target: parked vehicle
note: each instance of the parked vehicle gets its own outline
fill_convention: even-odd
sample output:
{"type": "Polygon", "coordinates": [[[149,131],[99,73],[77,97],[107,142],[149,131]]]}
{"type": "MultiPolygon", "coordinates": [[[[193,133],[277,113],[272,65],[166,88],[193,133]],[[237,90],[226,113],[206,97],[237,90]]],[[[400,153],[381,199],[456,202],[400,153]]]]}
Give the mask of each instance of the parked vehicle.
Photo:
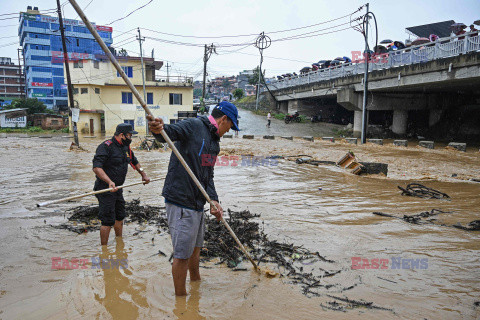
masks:
{"type": "Polygon", "coordinates": [[[301,119],[298,112],[296,112],[292,115],[286,115],[284,120],[286,124],[290,123],[291,122],[301,122],[301,119]]]}

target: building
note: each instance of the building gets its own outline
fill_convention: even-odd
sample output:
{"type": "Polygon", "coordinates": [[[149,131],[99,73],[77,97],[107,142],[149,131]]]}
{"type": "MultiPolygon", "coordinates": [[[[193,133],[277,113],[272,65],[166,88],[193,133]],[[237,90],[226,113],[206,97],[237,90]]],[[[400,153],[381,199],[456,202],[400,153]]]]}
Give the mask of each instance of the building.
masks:
{"type": "MultiPolygon", "coordinates": [[[[26,12],[20,12],[18,33],[24,59],[27,97],[35,97],[44,103],[49,109],[64,110],[68,108],[66,80],[64,82],[63,52],[58,17],[40,14],[37,7],[33,8],[29,6],[26,12]]],[[[66,42],[69,59],[73,61],[80,61],[84,59],[92,59],[94,55],[102,52],[100,47],[81,20],[64,19],[66,42]]],[[[98,26],[93,24],[108,47],[112,44],[112,27],[98,26]]]]}
{"type": "Polygon", "coordinates": [[[254,75],[254,71],[252,70],[245,70],[241,72],[240,72],[238,76],[237,77],[238,88],[239,88],[245,91],[247,86],[249,85],[249,78],[250,78],[254,75]]]}
{"type": "MultiPolygon", "coordinates": [[[[141,134],[145,134],[146,130],[145,112],[107,57],[103,55],[98,55],[93,59],[85,60],[81,62],[71,62],[70,66],[72,83],[74,87],[74,103],[80,110],[79,120],[77,122],[77,130],[81,133],[93,135],[102,131],[102,120],[106,134],[113,134],[117,125],[121,123],[129,123],[141,134]]],[[[155,72],[163,66],[163,61],[156,61],[152,58],[143,58],[145,67],[146,103],[154,115],[161,118],[167,123],[175,123],[179,117],[179,112],[186,111],[193,111],[193,78],[171,76],[167,77],[156,77],[155,72]]],[[[144,97],[142,82],[141,60],[139,57],[117,56],[117,60],[142,97],[144,97]]]]}
{"type": "Polygon", "coordinates": [[[0,99],[2,102],[6,102],[16,98],[24,97],[25,87],[25,83],[23,75],[21,71],[21,66],[13,63],[10,58],[6,57],[0,57],[0,99]]]}
{"type": "Polygon", "coordinates": [[[27,109],[23,109],[19,108],[17,109],[13,109],[0,111],[0,127],[3,128],[22,128],[26,127],[27,123],[27,109]]]}
{"type": "Polygon", "coordinates": [[[64,120],[63,116],[46,113],[36,113],[28,116],[27,121],[36,127],[39,127],[45,130],[59,130],[67,127],[64,120]]]}

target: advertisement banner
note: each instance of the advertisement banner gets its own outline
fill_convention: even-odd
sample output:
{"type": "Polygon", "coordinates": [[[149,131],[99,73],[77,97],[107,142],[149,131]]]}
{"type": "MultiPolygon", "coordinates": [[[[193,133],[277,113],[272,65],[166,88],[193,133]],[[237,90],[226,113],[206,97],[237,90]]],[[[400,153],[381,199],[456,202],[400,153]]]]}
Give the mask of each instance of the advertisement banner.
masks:
{"type": "Polygon", "coordinates": [[[61,84],[60,87],[62,89],[67,89],[68,88],[66,84],[61,84]]]}
{"type": "Polygon", "coordinates": [[[53,87],[53,83],[49,83],[37,82],[31,82],[31,86],[38,87],[53,87]]]}
{"type": "Polygon", "coordinates": [[[72,121],[74,122],[78,122],[79,120],[79,115],[80,109],[78,108],[73,108],[71,109],[72,113],[72,121]]]}
{"type": "Polygon", "coordinates": [[[104,26],[96,26],[96,29],[100,31],[112,32],[113,31],[112,27],[104,26]]]}
{"type": "Polygon", "coordinates": [[[45,97],[47,96],[46,93],[32,93],[32,97],[45,97]]]}

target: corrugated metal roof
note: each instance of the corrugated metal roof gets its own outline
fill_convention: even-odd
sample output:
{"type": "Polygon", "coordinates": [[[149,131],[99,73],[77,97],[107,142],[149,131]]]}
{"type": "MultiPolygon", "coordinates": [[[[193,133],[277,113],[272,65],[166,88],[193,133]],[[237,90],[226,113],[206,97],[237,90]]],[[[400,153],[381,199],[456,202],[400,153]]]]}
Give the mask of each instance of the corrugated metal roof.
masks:
{"type": "Polygon", "coordinates": [[[419,37],[424,37],[428,38],[430,34],[435,34],[441,38],[450,36],[451,32],[451,25],[456,22],[453,20],[446,21],[440,22],[411,27],[406,28],[407,32],[411,33],[419,37]]]}
{"type": "Polygon", "coordinates": [[[18,108],[16,109],[1,110],[0,113],[0,114],[3,113],[8,113],[22,111],[27,110],[27,108],[18,108]]]}

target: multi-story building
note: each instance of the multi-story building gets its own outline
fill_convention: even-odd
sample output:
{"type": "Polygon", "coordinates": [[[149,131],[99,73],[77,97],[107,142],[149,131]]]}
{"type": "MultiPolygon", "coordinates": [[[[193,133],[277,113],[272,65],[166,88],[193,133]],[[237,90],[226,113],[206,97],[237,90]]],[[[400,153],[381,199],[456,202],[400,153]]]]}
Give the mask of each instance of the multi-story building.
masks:
{"type": "Polygon", "coordinates": [[[10,58],[6,57],[0,57],[0,100],[5,101],[23,97],[25,90],[25,83],[24,78],[21,71],[21,66],[13,63],[10,58]]]}
{"type": "Polygon", "coordinates": [[[243,89],[241,90],[246,90],[246,86],[249,85],[249,78],[253,76],[254,75],[254,71],[252,70],[245,70],[241,72],[240,72],[238,76],[237,77],[238,88],[243,89]]]}
{"type": "MultiPolygon", "coordinates": [[[[146,122],[144,110],[106,56],[98,55],[94,59],[90,59],[79,62],[71,62],[70,66],[72,83],[74,87],[74,103],[80,110],[80,114],[77,128],[80,133],[93,135],[102,132],[102,118],[105,132],[109,134],[113,134],[117,125],[121,123],[129,123],[141,134],[146,133],[146,122]]],[[[163,66],[163,61],[156,61],[152,58],[143,58],[145,70],[145,88],[146,93],[144,96],[141,66],[141,61],[140,57],[118,56],[116,58],[128,77],[138,90],[142,98],[145,97],[147,105],[154,115],[161,118],[167,123],[174,123],[178,120],[180,115],[186,111],[193,111],[193,79],[185,77],[157,77],[154,72],[163,66]]]]}
{"type": "MultiPolygon", "coordinates": [[[[64,79],[63,50],[58,17],[40,14],[37,7],[33,8],[29,6],[26,12],[20,13],[18,34],[23,51],[25,66],[26,89],[27,97],[35,97],[46,104],[48,108],[63,110],[67,108],[67,87],[64,79]]],[[[84,59],[93,59],[94,55],[102,52],[100,47],[82,21],[78,20],[64,19],[66,42],[69,59],[75,61],[80,61],[84,59]]],[[[93,24],[108,47],[112,44],[112,27],[100,26],[93,24]]]]}

